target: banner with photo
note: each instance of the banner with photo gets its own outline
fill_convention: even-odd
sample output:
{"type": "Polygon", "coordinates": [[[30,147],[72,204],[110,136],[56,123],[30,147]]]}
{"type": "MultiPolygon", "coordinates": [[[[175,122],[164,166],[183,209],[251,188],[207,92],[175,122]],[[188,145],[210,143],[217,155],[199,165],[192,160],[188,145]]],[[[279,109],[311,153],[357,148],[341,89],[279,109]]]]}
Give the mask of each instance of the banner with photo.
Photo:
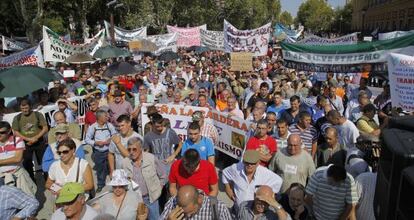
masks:
{"type": "Polygon", "coordinates": [[[167,25],[168,34],[169,33],[177,33],[178,35],[177,42],[177,46],[182,47],[200,46],[201,44],[200,30],[206,30],[206,24],[196,27],[186,28],[178,27],[167,25]]]}
{"type": "Polygon", "coordinates": [[[347,45],[356,44],[358,41],[358,34],[357,32],[336,38],[328,39],[330,38],[324,38],[314,35],[309,35],[305,37],[305,38],[301,40],[296,42],[297,44],[314,45],[347,45]]]}
{"type": "Polygon", "coordinates": [[[224,32],[220,31],[212,31],[208,30],[200,29],[201,39],[201,46],[207,47],[212,50],[219,50],[223,51],[224,49],[224,32]]]}
{"type": "Polygon", "coordinates": [[[28,65],[35,66],[44,67],[43,55],[42,54],[40,46],[37,46],[32,48],[15,53],[5,57],[1,57],[0,60],[0,68],[3,68],[15,66],[23,66],[28,65]]]}
{"type": "Polygon", "coordinates": [[[414,30],[409,30],[411,31],[396,31],[383,33],[379,33],[378,36],[378,40],[387,40],[396,38],[401,37],[412,34],[414,34],[414,30]]]}
{"type": "MultiPolygon", "coordinates": [[[[187,130],[188,124],[192,122],[191,116],[194,111],[203,111],[205,118],[205,123],[210,123],[215,126],[219,134],[219,139],[218,144],[214,147],[218,150],[236,159],[240,159],[243,153],[246,142],[246,134],[251,123],[238,117],[228,117],[227,113],[200,107],[166,104],[157,104],[156,106],[160,114],[165,118],[169,119],[171,128],[175,130],[182,141],[185,141],[187,137],[187,130]]],[[[148,122],[149,124],[149,120],[146,114],[147,108],[148,105],[144,105],[141,111],[142,125],[143,129],[148,122]]]]}
{"type": "Polygon", "coordinates": [[[325,72],[329,70],[336,72],[360,72],[363,67],[363,64],[372,64],[374,71],[382,72],[381,70],[386,71],[386,62],[390,53],[398,53],[408,55],[414,55],[414,35],[410,35],[392,40],[360,43],[353,45],[340,45],[324,46],[292,44],[282,42],[281,45],[284,59],[287,67],[300,70],[321,72],[325,72]]]}
{"type": "MultiPolygon", "coordinates": [[[[114,26],[114,36],[116,41],[123,41],[127,42],[135,40],[143,39],[143,38],[147,37],[147,27],[142,27],[131,30],[126,30],[122,28],[114,26]]],[[[108,39],[111,39],[110,30],[111,26],[109,22],[105,21],[104,22],[105,28],[107,35],[108,39]]]]}
{"type": "Polygon", "coordinates": [[[178,34],[176,33],[167,33],[169,34],[165,34],[148,36],[146,39],[147,40],[155,44],[157,48],[157,50],[153,52],[157,56],[165,52],[169,51],[173,52],[177,52],[177,44],[178,34]]]}
{"type": "Polygon", "coordinates": [[[3,50],[12,51],[21,51],[30,47],[30,44],[25,42],[19,41],[9,38],[5,36],[2,36],[2,48],[3,50]]]}
{"type": "Polygon", "coordinates": [[[249,52],[253,53],[253,56],[263,56],[267,54],[268,46],[269,41],[271,32],[271,23],[268,23],[258,28],[251,30],[240,30],[235,27],[231,24],[228,21],[224,20],[224,44],[225,52],[229,53],[234,52],[249,52]]]}
{"type": "Polygon", "coordinates": [[[391,100],[393,107],[400,107],[406,111],[414,111],[414,57],[400,54],[390,53],[388,61],[388,68],[390,88],[391,96],[391,100]]]}
{"type": "Polygon", "coordinates": [[[88,40],[88,43],[80,44],[71,43],[63,40],[63,38],[53,31],[47,27],[43,25],[43,43],[44,59],[45,61],[60,62],[64,62],[66,58],[72,55],[79,53],[88,52],[92,54],[100,47],[102,46],[105,40],[105,29],[98,32],[92,39],[88,40]]]}
{"type": "MultiPolygon", "coordinates": [[[[85,116],[88,109],[88,104],[84,96],[78,96],[70,98],[68,100],[75,103],[78,106],[76,123],[80,125],[81,130],[81,134],[84,134],[85,116]]],[[[49,126],[51,125],[52,118],[54,113],[58,110],[58,108],[57,104],[49,104],[51,105],[44,106],[40,109],[34,111],[37,111],[43,114],[49,126]]],[[[13,118],[19,114],[21,113],[19,112],[14,112],[16,113],[4,114],[1,120],[6,121],[12,124],[13,120],[13,118]]]]}

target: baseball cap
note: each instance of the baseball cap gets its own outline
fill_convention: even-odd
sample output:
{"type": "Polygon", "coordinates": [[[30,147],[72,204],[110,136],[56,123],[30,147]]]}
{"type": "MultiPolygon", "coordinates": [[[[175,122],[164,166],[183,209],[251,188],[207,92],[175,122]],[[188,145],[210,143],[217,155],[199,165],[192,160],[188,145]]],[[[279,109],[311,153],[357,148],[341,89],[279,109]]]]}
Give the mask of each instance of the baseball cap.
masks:
{"type": "Polygon", "coordinates": [[[62,188],[56,200],[56,204],[58,204],[70,202],[74,200],[79,194],[83,194],[85,192],[82,184],[73,182],[68,182],[70,183],[66,183],[62,188]]]}
{"type": "Polygon", "coordinates": [[[254,150],[246,150],[243,156],[243,162],[250,163],[256,163],[260,160],[260,156],[258,151],[254,150]]]}
{"type": "Polygon", "coordinates": [[[55,129],[55,133],[65,133],[69,132],[69,126],[66,124],[60,124],[56,126],[55,129]]]}

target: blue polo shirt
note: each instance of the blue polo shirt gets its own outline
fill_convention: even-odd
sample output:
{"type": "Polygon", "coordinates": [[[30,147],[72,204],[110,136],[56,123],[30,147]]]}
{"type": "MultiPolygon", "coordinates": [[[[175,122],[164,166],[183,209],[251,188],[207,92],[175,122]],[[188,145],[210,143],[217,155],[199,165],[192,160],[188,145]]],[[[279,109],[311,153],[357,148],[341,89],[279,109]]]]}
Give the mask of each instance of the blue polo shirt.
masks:
{"type": "Polygon", "coordinates": [[[202,137],[200,141],[196,143],[193,143],[190,139],[186,139],[182,147],[181,154],[181,156],[184,156],[184,153],[189,149],[195,149],[199,152],[201,160],[207,160],[209,156],[213,156],[215,155],[214,150],[214,146],[212,141],[208,138],[202,137]]]}

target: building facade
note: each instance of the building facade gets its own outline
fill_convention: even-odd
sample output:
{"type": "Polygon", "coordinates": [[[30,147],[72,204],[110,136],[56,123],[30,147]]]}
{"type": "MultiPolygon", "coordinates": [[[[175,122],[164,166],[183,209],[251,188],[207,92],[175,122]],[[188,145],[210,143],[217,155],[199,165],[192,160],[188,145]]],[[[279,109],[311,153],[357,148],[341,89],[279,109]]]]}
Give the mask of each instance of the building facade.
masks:
{"type": "Polygon", "coordinates": [[[350,0],[353,7],[352,22],[351,27],[353,31],[360,31],[364,33],[369,33],[373,31],[378,28],[378,32],[382,32],[400,30],[414,30],[414,0],[350,0]]]}

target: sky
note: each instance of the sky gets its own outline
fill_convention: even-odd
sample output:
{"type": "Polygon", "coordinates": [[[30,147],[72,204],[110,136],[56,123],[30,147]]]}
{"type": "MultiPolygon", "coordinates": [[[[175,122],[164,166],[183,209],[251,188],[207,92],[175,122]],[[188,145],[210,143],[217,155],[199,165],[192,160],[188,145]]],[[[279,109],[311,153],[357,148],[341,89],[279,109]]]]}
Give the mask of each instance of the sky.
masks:
{"type": "MultiPolygon", "coordinates": [[[[286,11],[290,12],[293,17],[296,17],[297,12],[301,3],[305,1],[306,0],[281,0],[282,11],[286,11]]],[[[347,0],[328,0],[328,3],[335,8],[339,6],[344,6],[346,1],[347,0]]]]}

